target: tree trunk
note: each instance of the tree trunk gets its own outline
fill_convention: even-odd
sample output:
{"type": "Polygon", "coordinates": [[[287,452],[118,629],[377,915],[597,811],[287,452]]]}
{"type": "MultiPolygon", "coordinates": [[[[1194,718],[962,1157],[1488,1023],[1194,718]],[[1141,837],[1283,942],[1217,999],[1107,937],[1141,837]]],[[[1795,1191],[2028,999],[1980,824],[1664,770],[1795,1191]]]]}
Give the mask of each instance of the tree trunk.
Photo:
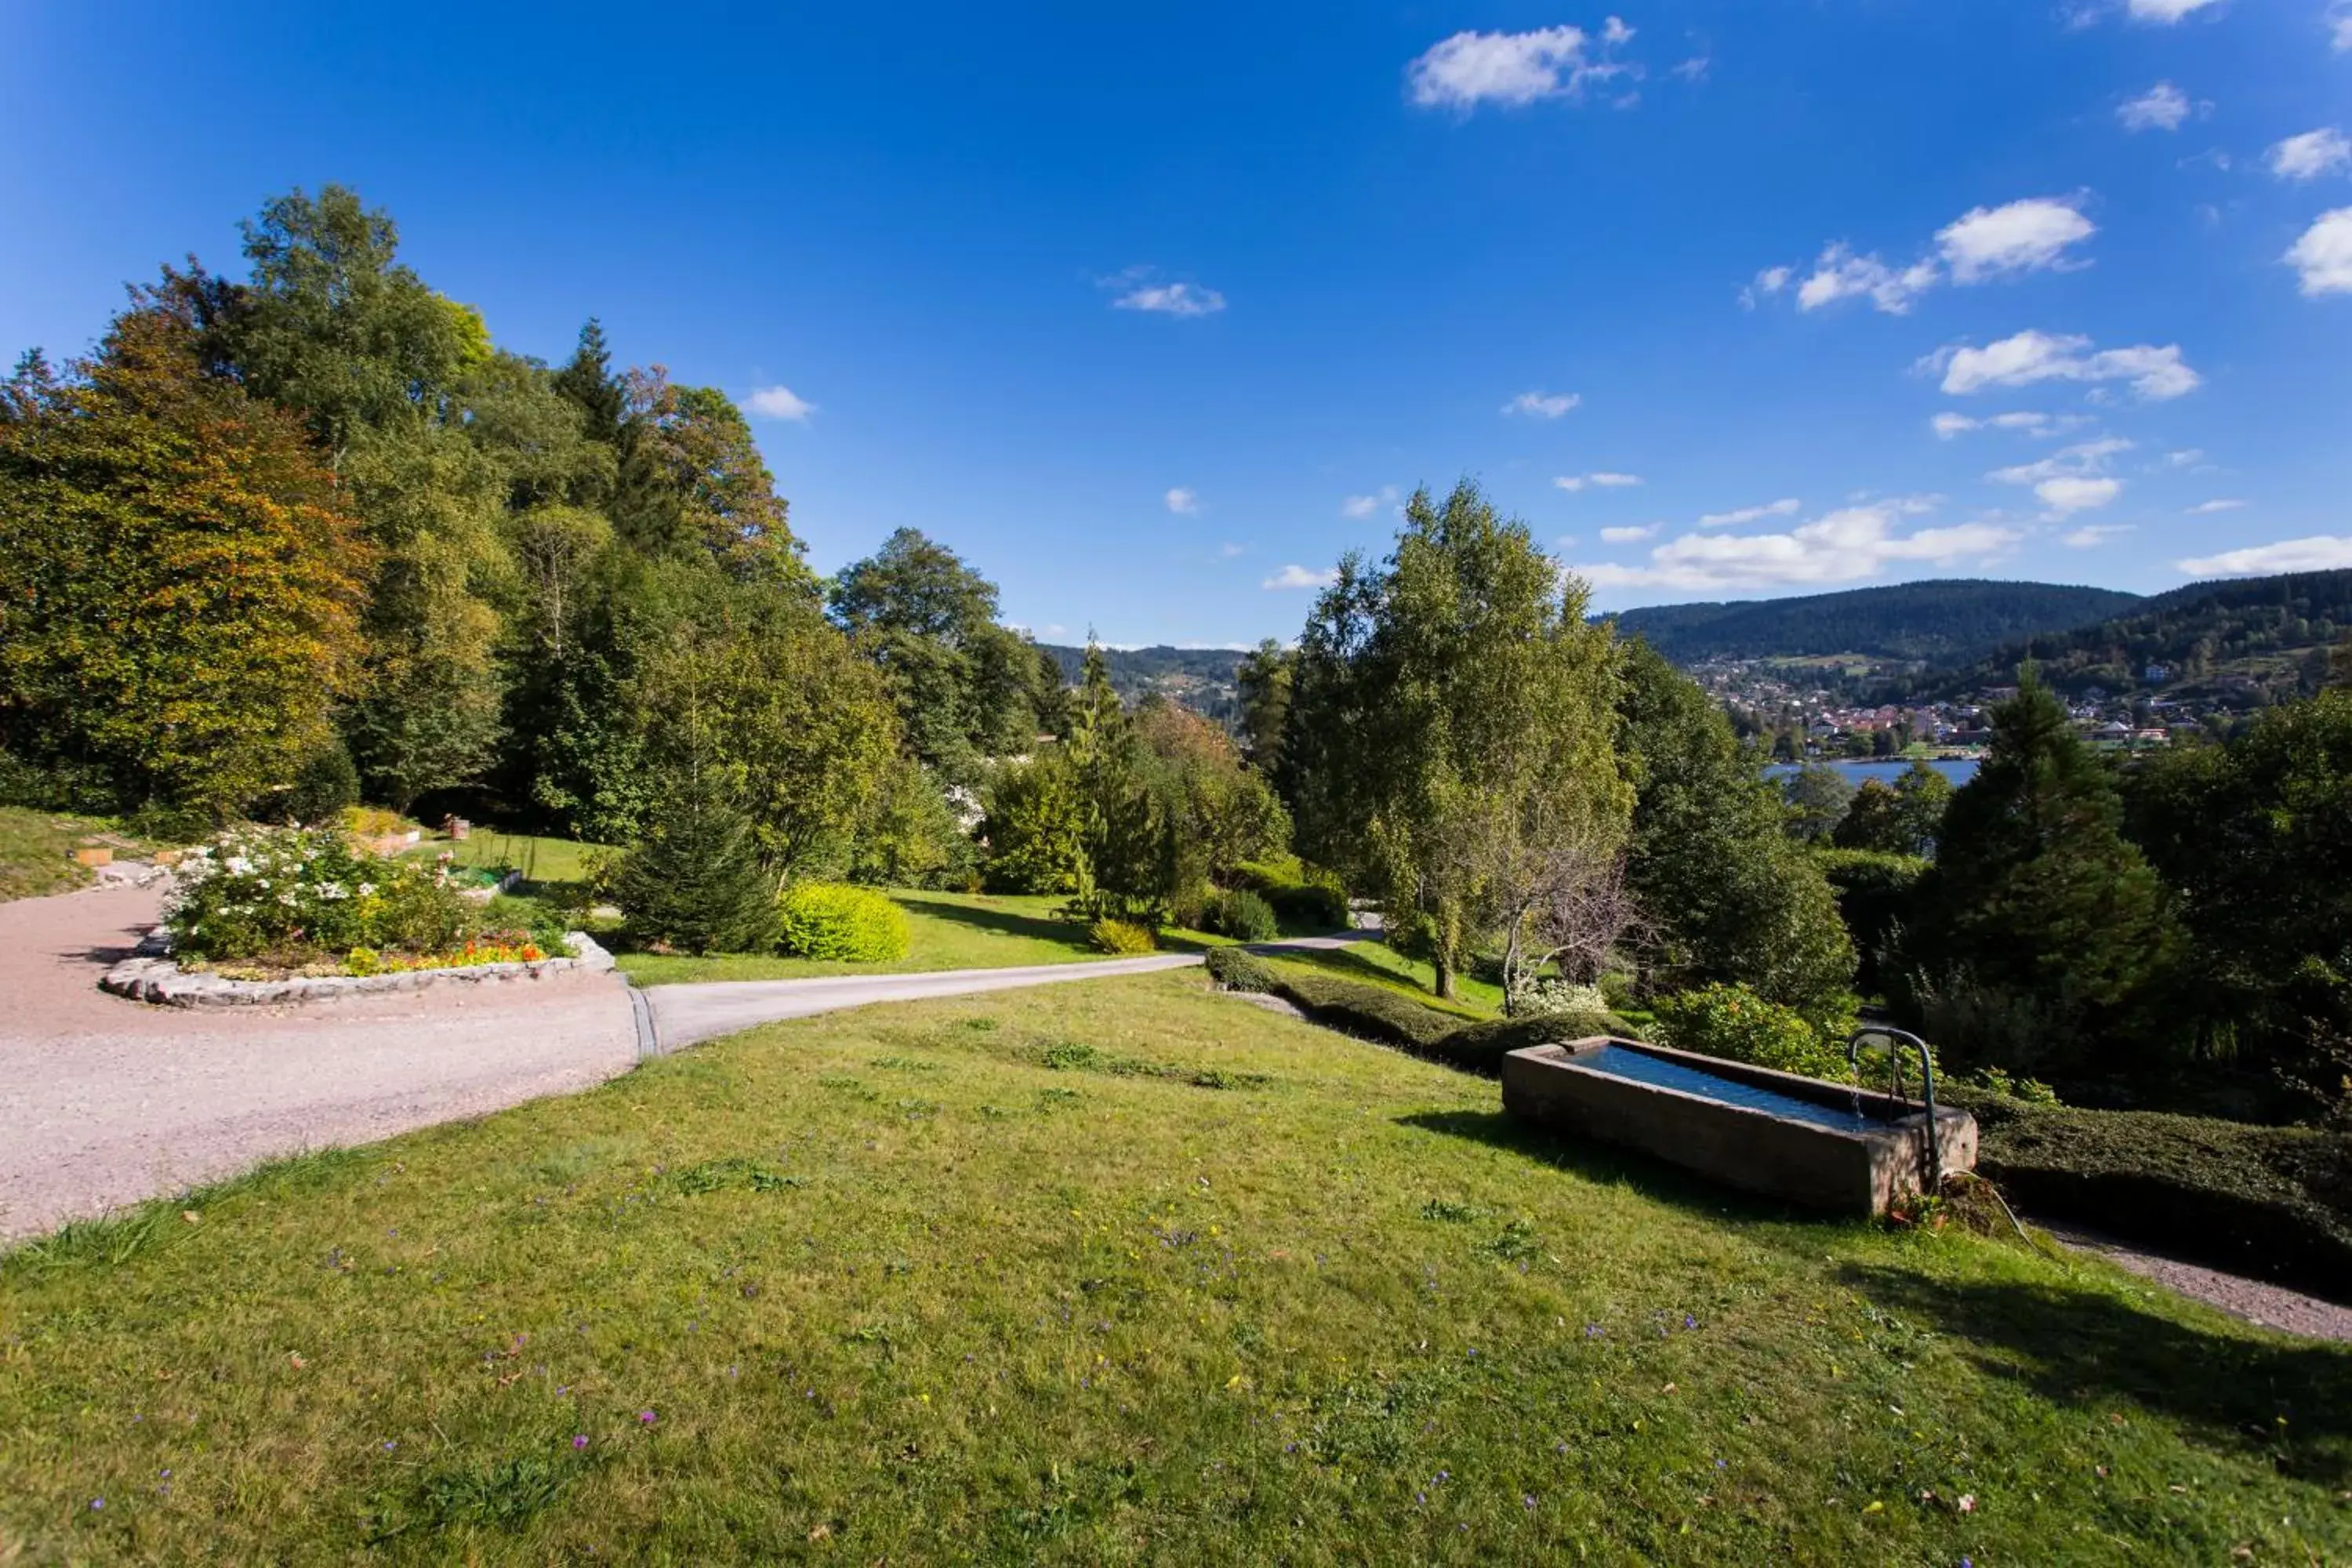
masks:
{"type": "Polygon", "coordinates": [[[1450,952],[1441,943],[1433,948],[1432,956],[1434,973],[1434,993],[1440,999],[1457,1000],[1456,978],[1450,952]]]}

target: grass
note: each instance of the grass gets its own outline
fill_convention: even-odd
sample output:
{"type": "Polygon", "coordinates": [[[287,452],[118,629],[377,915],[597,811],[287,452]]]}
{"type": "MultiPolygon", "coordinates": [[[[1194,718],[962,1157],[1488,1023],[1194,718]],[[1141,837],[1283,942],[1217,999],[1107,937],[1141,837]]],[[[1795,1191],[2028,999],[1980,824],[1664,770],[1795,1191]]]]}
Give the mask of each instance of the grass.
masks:
{"type": "Polygon", "coordinates": [[[436,833],[404,853],[405,857],[431,858],[447,850],[457,866],[520,869],[527,885],[580,883],[587,879],[586,856],[609,851],[604,847],[558,837],[515,834],[478,827],[465,840],[450,840],[436,833]]]}
{"type": "Polygon", "coordinates": [[[2097,1264],[1980,1239],[1811,1220],[1516,1126],[1487,1083],[1263,1012],[1179,972],[782,1023],[652,1064],[598,1090],[271,1170],[0,1259],[0,1558],[46,1561],[898,1562],[1260,1563],[1364,1562],[2299,1563],[2343,1558],[2352,1527],[2352,1353],[2238,1325],[2097,1264]]]}
{"type": "Polygon", "coordinates": [[[1378,985],[1412,997],[1422,1004],[1473,1020],[1482,1020],[1500,1015],[1503,1005],[1502,988],[1457,973],[1458,1000],[1448,1002],[1434,995],[1434,970],[1424,961],[1404,957],[1379,942],[1365,942],[1339,949],[1299,950],[1267,956],[1274,965],[1378,985]]]}
{"type": "Polygon", "coordinates": [[[121,834],[110,820],[0,805],[0,901],[62,893],[89,883],[93,872],[69,859],[71,849],[95,837],[125,854],[140,847],[121,834]]]}
{"type": "MultiPolygon", "coordinates": [[[[887,964],[808,960],[775,954],[730,954],[708,957],[621,953],[619,965],[640,985],[709,981],[793,979],[851,973],[910,973],[1084,962],[1105,957],[1089,943],[1084,927],[1055,917],[1066,900],[1060,896],[982,895],[898,889],[889,894],[907,911],[909,930],[908,953],[887,964]]],[[[1195,951],[1225,940],[1201,932],[1171,930],[1161,932],[1162,951],[1195,951]]]]}

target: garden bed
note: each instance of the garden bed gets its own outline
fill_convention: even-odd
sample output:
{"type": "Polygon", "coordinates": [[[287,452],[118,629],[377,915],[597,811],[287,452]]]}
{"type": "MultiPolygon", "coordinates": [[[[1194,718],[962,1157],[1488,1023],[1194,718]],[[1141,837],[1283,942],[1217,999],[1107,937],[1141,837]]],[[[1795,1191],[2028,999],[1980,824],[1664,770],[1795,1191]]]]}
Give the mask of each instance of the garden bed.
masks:
{"type": "Polygon", "coordinates": [[[331,1001],[365,994],[415,991],[436,985],[532,980],[610,971],[615,966],[612,955],[585,932],[571,931],[562,939],[569,953],[535,960],[425,967],[365,974],[291,974],[283,978],[237,979],[212,970],[187,970],[169,955],[168,940],[159,927],[131,957],[111,967],[99,983],[108,992],[149,1004],[184,1007],[276,1005],[331,1001]]]}

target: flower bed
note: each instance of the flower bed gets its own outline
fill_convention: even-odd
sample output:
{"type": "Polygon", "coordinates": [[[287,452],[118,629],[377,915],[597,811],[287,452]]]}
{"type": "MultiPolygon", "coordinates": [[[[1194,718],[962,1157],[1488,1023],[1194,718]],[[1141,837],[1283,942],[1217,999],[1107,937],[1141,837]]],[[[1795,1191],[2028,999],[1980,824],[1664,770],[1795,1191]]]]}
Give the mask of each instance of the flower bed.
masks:
{"type": "Polygon", "coordinates": [[[520,957],[524,949],[485,945],[441,955],[394,955],[383,967],[365,973],[332,971],[245,978],[251,971],[235,965],[188,970],[169,956],[169,934],[159,927],[137,955],[113,966],[100,982],[103,990],[138,1001],[183,1007],[272,1005],[316,1002],[378,993],[413,991],[437,984],[531,981],[570,974],[610,972],[614,966],[612,955],[583,932],[568,932],[562,956],[520,957]],[[434,956],[445,962],[426,963],[434,956]]]}

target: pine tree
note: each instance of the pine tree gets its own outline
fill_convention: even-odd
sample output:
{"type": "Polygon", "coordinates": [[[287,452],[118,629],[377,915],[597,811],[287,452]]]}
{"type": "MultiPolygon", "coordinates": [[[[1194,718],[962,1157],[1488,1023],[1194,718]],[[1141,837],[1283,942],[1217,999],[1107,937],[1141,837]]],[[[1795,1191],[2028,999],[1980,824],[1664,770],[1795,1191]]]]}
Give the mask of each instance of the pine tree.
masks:
{"type": "Polygon", "coordinates": [[[586,433],[598,441],[618,443],[625,407],[625,389],[612,372],[609,350],[599,319],[592,316],[582,328],[573,357],[553,374],[554,388],[582,411],[586,433]]]}
{"type": "MultiPolygon", "coordinates": [[[[1988,760],[1969,784],[1956,793],[1945,816],[1936,867],[1920,884],[1921,927],[1909,949],[1915,964],[1949,993],[1958,975],[1969,991],[2011,1004],[2011,1016],[2038,1017],[2037,1039],[2000,1041],[2001,1052],[2038,1051],[2050,1070],[2087,1069],[2116,1038],[2128,1005],[2167,958],[2168,929],[2161,884],[2138,850],[2121,836],[2121,799],[2099,759],[2072,730],[2064,708],[2027,667],[2021,673],[2019,694],[1993,710],[1988,760]]],[[[1957,1055],[1985,1054],[1954,1039],[1957,1055]]]]}
{"type": "Polygon", "coordinates": [[[635,940],[698,953],[750,951],[764,946],[773,933],[775,904],[772,880],[760,863],[751,822],[720,789],[714,769],[691,763],[678,771],[655,808],[646,833],[623,862],[616,889],[635,940]]]}

